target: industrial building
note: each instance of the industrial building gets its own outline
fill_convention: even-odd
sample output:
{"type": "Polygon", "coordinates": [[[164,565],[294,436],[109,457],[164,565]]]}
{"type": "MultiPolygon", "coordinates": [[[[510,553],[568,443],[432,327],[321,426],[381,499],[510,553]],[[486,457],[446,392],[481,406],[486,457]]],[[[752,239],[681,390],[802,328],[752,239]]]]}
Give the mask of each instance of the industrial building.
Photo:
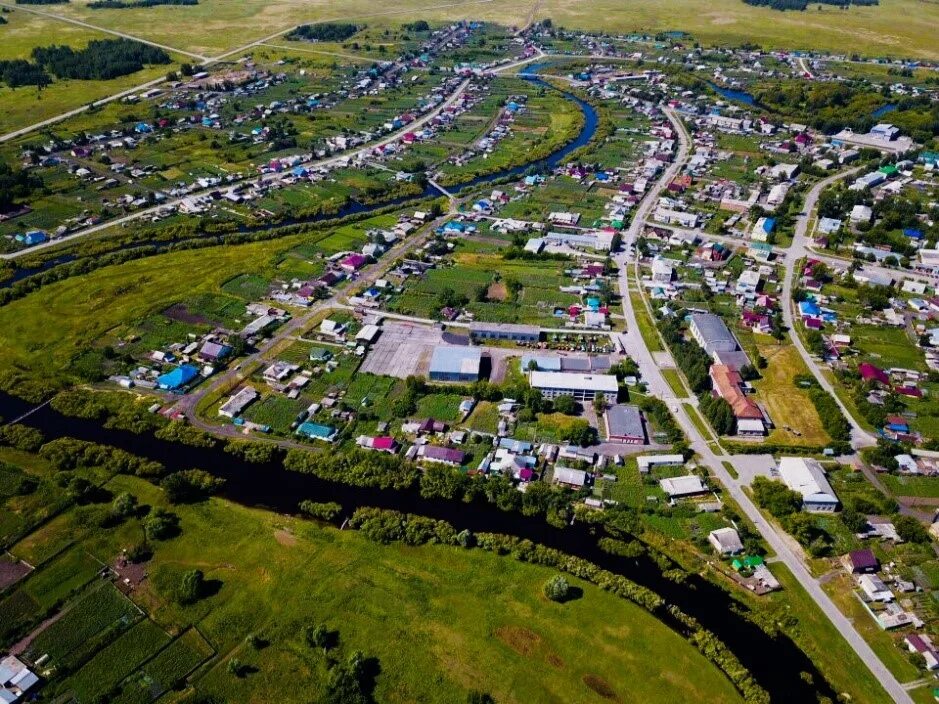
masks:
{"type": "Polygon", "coordinates": [[[540,338],[540,329],[535,326],[515,324],[477,322],[470,325],[470,334],[473,339],[481,339],[510,340],[518,342],[538,342],[540,338]]]}
{"type": "Polygon", "coordinates": [[[473,382],[479,380],[480,374],[482,353],[478,347],[458,346],[436,346],[430,363],[429,378],[433,381],[473,382]]]}

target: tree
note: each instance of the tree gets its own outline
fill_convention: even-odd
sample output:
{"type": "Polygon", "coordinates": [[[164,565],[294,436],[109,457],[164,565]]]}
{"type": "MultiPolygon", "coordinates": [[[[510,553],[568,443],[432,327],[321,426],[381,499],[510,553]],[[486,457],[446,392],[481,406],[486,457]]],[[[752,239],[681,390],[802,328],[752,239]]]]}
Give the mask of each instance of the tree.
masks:
{"type": "Polygon", "coordinates": [[[928,543],[930,539],[928,533],[923,525],[915,517],[903,515],[899,515],[892,519],[898,534],[902,540],[913,543],[928,543]]]}
{"type": "Polygon", "coordinates": [[[116,518],[121,520],[132,516],[136,514],[138,506],[138,502],[136,497],[128,492],[125,492],[118,495],[112,503],[111,513],[116,518]]]}
{"type": "Polygon", "coordinates": [[[236,677],[241,678],[244,673],[244,666],[239,659],[233,658],[228,661],[227,665],[227,669],[228,673],[236,677]]]}
{"type": "Polygon", "coordinates": [[[606,406],[606,399],[604,393],[597,391],[594,395],[593,404],[595,411],[599,414],[605,410],[606,406]]]}
{"type": "Polygon", "coordinates": [[[24,425],[15,423],[0,428],[0,443],[8,445],[25,452],[35,453],[39,450],[43,443],[43,436],[40,430],[24,425]]]}
{"type": "Polygon", "coordinates": [[[370,704],[373,700],[371,693],[373,684],[370,680],[366,659],[360,651],[354,651],[346,661],[337,663],[330,669],[327,681],[326,693],[322,699],[322,704],[370,704]]]}
{"type": "Polygon", "coordinates": [[[556,398],[553,403],[555,411],[567,415],[575,415],[578,411],[578,405],[573,396],[567,395],[561,395],[556,398]]]}
{"type": "Polygon", "coordinates": [[[339,503],[331,502],[319,503],[306,500],[300,503],[299,508],[301,512],[315,519],[328,522],[334,521],[342,512],[342,507],[339,503]]]}
{"type": "Polygon", "coordinates": [[[868,522],[865,516],[852,508],[845,508],[841,514],[842,523],[853,533],[863,533],[867,528],[868,522]]]}
{"type": "Polygon", "coordinates": [[[791,515],[801,510],[803,501],[801,494],[788,488],[781,482],[769,479],[758,475],[752,482],[751,487],[758,504],[769,511],[774,517],[781,518],[791,515]]]}
{"type": "Polygon", "coordinates": [[[204,573],[198,569],[194,569],[183,574],[177,593],[177,600],[184,605],[189,605],[194,603],[200,599],[205,593],[205,580],[204,573]]]}
{"type": "Polygon", "coordinates": [[[171,474],[164,478],[160,485],[166,493],[170,503],[189,503],[203,500],[223,486],[225,480],[199,469],[192,469],[171,474]]]}
{"type": "Polygon", "coordinates": [[[474,690],[468,693],[466,702],[469,704],[496,704],[495,700],[490,694],[474,690]]]}
{"type": "Polygon", "coordinates": [[[164,540],[174,536],[179,532],[179,517],[161,508],[154,508],[143,522],[143,526],[146,537],[149,541],[164,540]]]}
{"type": "Polygon", "coordinates": [[[562,602],[566,600],[570,593],[570,585],[565,577],[561,574],[557,574],[547,580],[543,586],[543,591],[546,598],[556,602],[562,602]]]}
{"type": "Polygon", "coordinates": [[[333,633],[323,624],[321,623],[314,626],[310,626],[305,629],[304,636],[308,645],[313,648],[322,649],[324,654],[334,645],[335,639],[333,633]]]}

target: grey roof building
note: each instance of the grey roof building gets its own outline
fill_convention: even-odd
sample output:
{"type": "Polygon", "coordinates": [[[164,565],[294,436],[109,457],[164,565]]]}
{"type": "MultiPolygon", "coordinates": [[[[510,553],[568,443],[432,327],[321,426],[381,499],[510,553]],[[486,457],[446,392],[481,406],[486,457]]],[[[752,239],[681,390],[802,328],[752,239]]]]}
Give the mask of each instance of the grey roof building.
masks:
{"type": "Polygon", "coordinates": [[[696,313],[691,315],[689,329],[692,335],[699,345],[712,355],[716,352],[731,352],[739,348],[737,341],[720,316],[710,313],[696,313]]]}
{"type": "Polygon", "coordinates": [[[639,408],[633,405],[614,405],[607,409],[604,417],[608,441],[621,442],[628,444],[645,444],[646,439],[643,420],[639,408]]]}
{"type": "Polygon", "coordinates": [[[481,349],[474,347],[452,346],[437,346],[434,350],[430,365],[429,376],[432,381],[450,381],[471,382],[479,379],[481,364],[481,349]]]}
{"type": "Polygon", "coordinates": [[[494,339],[537,342],[540,338],[540,329],[535,326],[515,324],[495,323],[475,322],[470,324],[470,334],[473,338],[486,339],[494,339]]]}

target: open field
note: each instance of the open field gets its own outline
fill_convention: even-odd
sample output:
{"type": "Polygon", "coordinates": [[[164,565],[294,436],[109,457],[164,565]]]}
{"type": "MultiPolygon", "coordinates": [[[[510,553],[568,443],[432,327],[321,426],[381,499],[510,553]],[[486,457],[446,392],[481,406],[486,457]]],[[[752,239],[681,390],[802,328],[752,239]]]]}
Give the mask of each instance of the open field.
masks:
{"type": "MultiPolygon", "coordinates": [[[[827,50],[846,53],[863,52],[872,55],[909,55],[932,59],[939,55],[934,39],[939,23],[939,9],[934,4],[912,0],[882,0],[878,6],[852,7],[846,12],[831,6],[813,6],[805,12],[783,12],[749,6],[738,0],[717,0],[704,6],[690,0],[665,0],[651,4],[624,4],[615,0],[585,3],[568,0],[546,0],[535,7],[535,19],[551,18],[556,26],[622,33],[680,30],[690,33],[703,44],[736,45],[751,41],[770,48],[827,50]]],[[[167,6],[133,10],[88,10],[86,0],[77,0],[67,5],[44,9],[112,29],[116,29],[193,52],[210,55],[241,46],[305,22],[358,19],[369,24],[398,23],[417,18],[440,21],[469,18],[520,26],[531,13],[531,2],[520,0],[475,0],[448,2],[408,0],[391,8],[377,7],[360,0],[336,2],[295,0],[229,2],[225,0],[204,0],[195,6],[167,6]]]]}
{"type": "MultiPolygon", "coordinates": [[[[115,692],[112,701],[138,701],[144,692],[160,692],[209,657],[210,661],[193,676],[194,690],[230,701],[307,702],[323,689],[327,660],[303,642],[303,627],[320,622],[338,631],[340,655],[359,649],[380,663],[375,692],[377,701],[464,702],[468,688],[488,691],[501,702],[554,701],[601,702],[614,697],[637,696],[650,703],[692,699],[705,690],[710,702],[741,702],[731,685],[688,644],[640,608],[583,582],[581,597],[563,605],[546,601],[540,588],[552,571],[488,553],[436,546],[414,548],[373,544],[360,535],[213,499],[203,504],[171,507],[181,518],[182,535],[155,545],[155,556],[147,567],[150,576],[132,596],[151,616],[117,635],[88,662],[63,681],[49,683],[59,695],[72,691],[82,704],[105,692],[115,692]],[[187,607],[173,597],[182,573],[197,566],[216,587],[214,593],[187,607]],[[249,668],[246,677],[235,677],[226,670],[229,658],[236,658],[249,668]],[[250,632],[268,643],[256,650],[244,642],[250,632]],[[171,643],[165,631],[183,634],[171,643]],[[539,677],[529,676],[534,665],[540,669],[539,677]]],[[[101,584],[77,601],[69,620],[81,623],[75,635],[128,613],[109,585],[101,584]],[[85,613],[92,601],[100,606],[92,618],[85,613]]],[[[75,538],[98,558],[109,561],[140,526],[133,518],[114,533],[77,532],[75,538]]],[[[143,480],[119,475],[107,485],[111,493],[131,492],[144,504],[165,505],[163,493],[143,480]]],[[[70,649],[76,636],[62,637],[65,619],[56,629],[55,650],[70,649]]],[[[52,643],[52,628],[33,648],[52,643]]]]}
{"type": "Polygon", "coordinates": [[[793,384],[793,376],[807,372],[803,361],[794,346],[760,345],[760,353],[767,361],[767,367],[760,371],[762,378],[752,382],[758,393],[758,400],[765,405],[776,427],[768,436],[769,442],[805,445],[823,445],[831,440],[823,428],[818,413],[806,393],[793,384]]]}
{"type": "MultiPolygon", "coordinates": [[[[0,103],[4,108],[0,115],[0,134],[43,120],[166,75],[177,67],[169,65],[146,68],[138,72],[110,80],[54,80],[52,84],[40,91],[31,86],[12,89],[0,82],[0,103]]],[[[80,48],[92,40],[109,39],[110,35],[18,9],[3,15],[9,24],[0,25],[0,60],[28,59],[32,50],[38,46],[65,45],[80,48]]]]}

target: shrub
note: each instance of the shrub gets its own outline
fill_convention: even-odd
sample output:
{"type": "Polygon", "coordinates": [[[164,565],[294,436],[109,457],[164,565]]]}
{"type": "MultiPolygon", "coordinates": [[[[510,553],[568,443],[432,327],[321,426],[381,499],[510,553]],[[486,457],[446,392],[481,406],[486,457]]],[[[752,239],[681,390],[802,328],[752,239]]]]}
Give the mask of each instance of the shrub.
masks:
{"type": "Polygon", "coordinates": [[[557,574],[547,580],[543,586],[544,595],[549,599],[556,602],[564,602],[568,597],[570,593],[570,584],[563,575],[557,574]]]}

